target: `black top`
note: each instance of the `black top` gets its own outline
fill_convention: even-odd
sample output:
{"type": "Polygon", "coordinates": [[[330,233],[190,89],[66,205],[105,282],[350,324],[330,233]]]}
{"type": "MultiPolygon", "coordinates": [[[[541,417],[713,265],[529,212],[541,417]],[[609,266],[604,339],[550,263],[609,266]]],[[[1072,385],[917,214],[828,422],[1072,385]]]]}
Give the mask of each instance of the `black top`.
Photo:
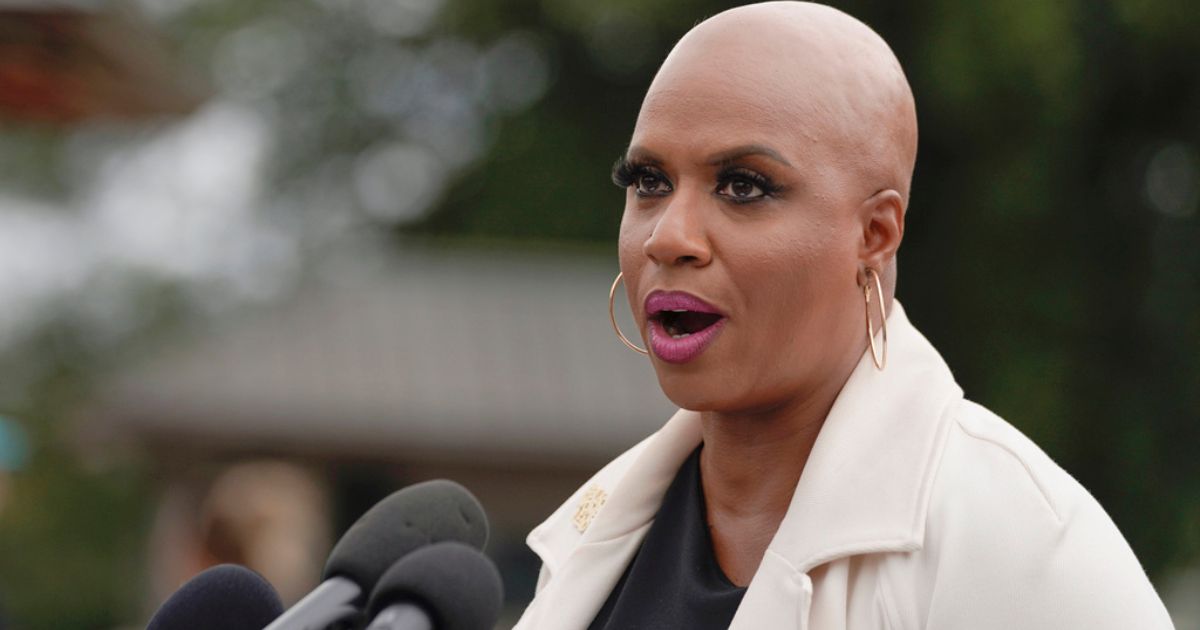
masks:
{"type": "Polygon", "coordinates": [[[591,624],[588,630],[685,629],[690,630],[727,629],[746,590],[731,583],[716,561],[708,529],[699,466],[701,446],[696,449],[683,464],[667,491],[654,521],[634,558],[591,624]]]}

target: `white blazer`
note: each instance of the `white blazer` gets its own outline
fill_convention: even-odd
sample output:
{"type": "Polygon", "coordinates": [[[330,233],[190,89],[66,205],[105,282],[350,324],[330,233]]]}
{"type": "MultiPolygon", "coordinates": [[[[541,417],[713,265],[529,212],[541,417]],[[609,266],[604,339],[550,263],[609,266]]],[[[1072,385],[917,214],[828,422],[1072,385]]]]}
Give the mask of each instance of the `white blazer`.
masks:
{"type": "MultiPolygon", "coordinates": [[[[1171,629],[1169,616],[1128,544],[1094,498],[1024,435],[983,407],[966,400],[940,355],[907,319],[898,301],[888,316],[889,356],[885,371],[878,371],[865,353],[836,400],[817,439],[786,513],[729,627],[736,630],[916,630],[1171,629]]],[[[517,630],[585,630],[637,551],[677,470],[701,439],[699,414],[681,409],[660,430],[607,465],[527,537],[528,544],[543,562],[535,597],[516,626],[517,630]]]]}

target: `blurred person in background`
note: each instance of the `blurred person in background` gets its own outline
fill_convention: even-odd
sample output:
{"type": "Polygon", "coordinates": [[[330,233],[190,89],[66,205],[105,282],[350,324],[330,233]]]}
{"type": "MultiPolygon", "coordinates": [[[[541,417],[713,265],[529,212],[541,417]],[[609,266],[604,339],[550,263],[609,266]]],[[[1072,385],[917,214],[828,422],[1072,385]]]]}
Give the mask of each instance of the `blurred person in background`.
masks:
{"type": "Polygon", "coordinates": [[[315,576],[320,576],[330,544],[328,499],[325,487],[316,476],[304,468],[287,462],[265,460],[248,462],[232,466],[217,478],[202,505],[201,538],[205,552],[211,556],[207,564],[235,563],[249,567],[264,576],[276,589],[284,602],[293,603],[316,586],[315,576]]]}
{"type": "Polygon", "coordinates": [[[614,168],[614,181],[627,190],[618,246],[621,270],[611,291],[623,280],[647,352],[616,332],[632,349],[649,354],[664,394],[682,408],[662,429],[606,466],[528,537],[543,562],[537,593],[518,626],[522,630],[653,628],[813,630],[900,628],[959,629],[1170,628],[1168,614],[1128,544],[1096,500],[1031,441],[989,410],[967,400],[941,356],[909,321],[893,294],[917,145],[915,106],[904,72],[888,46],[871,28],[834,8],[803,2],[772,2],[732,9],[695,26],[673,48],[646,94],[627,153],[614,168]]]}
{"type": "MultiPolygon", "coordinates": [[[[0,416],[0,518],[2,520],[6,501],[10,488],[10,476],[24,467],[29,455],[29,446],[27,437],[23,429],[13,421],[0,416]]],[[[3,593],[0,590],[0,630],[7,627],[3,593]]]]}
{"type": "Polygon", "coordinates": [[[235,464],[220,472],[197,500],[188,488],[172,487],[157,516],[152,536],[151,559],[153,583],[162,585],[162,591],[152,595],[154,609],[183,583],[206,568],[224,563],[240,564],[258,572],[274,586],[286,604],[294,603],[315,586],[330,547],[328,492],[317,476],[305,468],[282,461],[260,460],[235,464]]]}

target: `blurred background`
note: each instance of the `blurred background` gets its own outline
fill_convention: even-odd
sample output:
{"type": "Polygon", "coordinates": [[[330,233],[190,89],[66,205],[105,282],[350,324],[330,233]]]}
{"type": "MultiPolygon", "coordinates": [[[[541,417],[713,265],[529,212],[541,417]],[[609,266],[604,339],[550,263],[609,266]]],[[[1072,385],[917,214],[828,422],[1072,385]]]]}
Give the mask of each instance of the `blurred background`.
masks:
{"type": "MultiPolygon", "coordinates": [[[[2,0],[0,4],[0,614],[14,629],[139,627],[175,588],[210,563],[241,562],[261,571],[292,602],[314,585],[330,545],[361,512],[394,489],[430,477],[455,478],[479,495],[494,524],[489,552],[504,572],[510,624],[533,592],[538,560],[523,546],[523,535],[602,463],[653,430],[671,413],[647,363],[613,338],[605,312],[623,196],[609,181],[609,167],[627,142],[644,89],[671,44],[695,22],[731,5],[709,0],[102,0],[63,2],[2,0]]],[[[908,72],[918,103],[922,137],[897,294],[972,397],[1016,424],[1086,486],[1112,514],[1167,601],[1179,628],[1200,628],[1200,35],[1200,4],[1175,0],[1011,0],[999,3],[861,0],[833,3],[873,26],[890,42],[908,72]]]]}

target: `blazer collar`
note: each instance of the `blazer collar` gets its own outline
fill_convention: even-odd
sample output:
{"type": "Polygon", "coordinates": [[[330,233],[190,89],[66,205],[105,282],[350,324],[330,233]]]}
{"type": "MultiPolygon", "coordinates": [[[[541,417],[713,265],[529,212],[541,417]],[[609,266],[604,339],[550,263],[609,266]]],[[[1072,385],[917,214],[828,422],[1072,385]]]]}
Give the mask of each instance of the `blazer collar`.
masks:
{"type": "Polygon", "coordinates": [[[869,352],[862,357],[832,407],[814,445],[787,512],[769,548],[803,572],[837,558],[862,553],[920,549],[922,542],[933,477],[951,421],[950,411],[963,394],[937,350],[910,324],[900,303],[895,300],[888,318],[888,364],[882,372],[875,367],[869,352]]]}

